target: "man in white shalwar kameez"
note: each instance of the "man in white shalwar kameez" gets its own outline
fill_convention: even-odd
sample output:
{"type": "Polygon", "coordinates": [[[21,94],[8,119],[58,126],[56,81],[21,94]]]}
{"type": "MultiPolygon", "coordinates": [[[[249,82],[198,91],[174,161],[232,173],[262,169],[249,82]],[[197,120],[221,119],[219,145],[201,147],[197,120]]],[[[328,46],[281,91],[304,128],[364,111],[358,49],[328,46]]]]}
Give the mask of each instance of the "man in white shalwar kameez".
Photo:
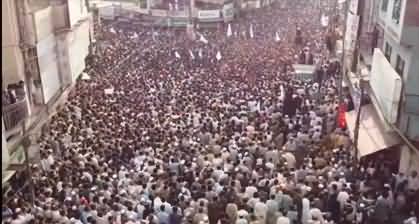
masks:
{"type": "Polygon", "coordinates": [[[310,214],[310,202],[307,198],[303,198],[302,201],[302,210],[301,223],[304,224],[309,224],[309,220],[311,219],[310,214]]]}

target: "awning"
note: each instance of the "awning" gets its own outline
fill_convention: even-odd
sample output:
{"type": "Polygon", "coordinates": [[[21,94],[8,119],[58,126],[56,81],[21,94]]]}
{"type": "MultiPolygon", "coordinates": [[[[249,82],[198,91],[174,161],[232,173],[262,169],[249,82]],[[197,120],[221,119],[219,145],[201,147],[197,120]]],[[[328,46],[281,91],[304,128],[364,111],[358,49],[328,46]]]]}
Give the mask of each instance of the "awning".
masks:
{"type": "MultiPolygon", "coordinates": [[[[359,152],[358,154],[359,158],[385,149],[398,144],[401,142],[400,137],[394,132],[385,132],[384,126],[377,113],[377,112],[372,104],[362,106],[360,122],[359,134],[358,145],[359,152]]],[[[354,132],[357,112],[354,110],[346,113],[346,120],[350,133],[350,137],[354,140],[354,132]]]]}

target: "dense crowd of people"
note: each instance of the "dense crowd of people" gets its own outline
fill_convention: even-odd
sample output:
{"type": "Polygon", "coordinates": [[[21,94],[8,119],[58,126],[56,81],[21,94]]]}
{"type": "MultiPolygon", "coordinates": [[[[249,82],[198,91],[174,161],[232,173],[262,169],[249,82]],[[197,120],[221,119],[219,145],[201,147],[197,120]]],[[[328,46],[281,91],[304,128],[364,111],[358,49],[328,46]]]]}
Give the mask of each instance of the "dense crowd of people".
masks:
{"type": "Polygon", "coordinates": [[[345,129],[336,125],[338,98],[339,63],[333,61],[326,39],[328,30],[320,25],[320,9],[294,3],[281,7],[276,5],[246,14],[232,23],[216,30],[199,30],[194,37],[183,30],[153,29],[143,27],[121,28],[113,24],[102,24],[98,31],[99,53],[88,63],[87,74],[79,79],[66,104],[50,121],[39,142],[41,150],[41,163],[33,165],[32,177],[35,183],[35,205],[31,205],[27,197],[19,193],[3,207],[3,223],[38,223],[129,224],[139,223],[160,224],[249,224],[404,223],[415,223],[418,207],[419,178],[416,173],[393,175],[386,164],[370,162],[355,167],[350,138],[345,129]],[[297,63],[316,65],[314,79],[298,80],[292,65],[297,63]]]}

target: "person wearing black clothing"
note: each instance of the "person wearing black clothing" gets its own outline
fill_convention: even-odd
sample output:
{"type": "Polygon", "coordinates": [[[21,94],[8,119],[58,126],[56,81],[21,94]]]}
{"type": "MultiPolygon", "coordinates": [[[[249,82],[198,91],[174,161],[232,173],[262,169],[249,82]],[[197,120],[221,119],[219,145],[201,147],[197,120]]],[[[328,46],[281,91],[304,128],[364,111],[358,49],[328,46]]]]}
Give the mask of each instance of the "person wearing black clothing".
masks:
{"type": "Polygon", "coordinates": [[[314,63],[314,57],[312,53],[310,52],[309,51],[308,47],[307,47],[302,51],[301,52],[299,56],[299,62],[300,64],[304,64],[313,65],[314,63]]]}
{"type": "Polygon", "coordinates": [[[175,205],[172,209],[172,212],[169,217],[169,224],[181,224],[182,220],[182,218],[178,213],[178,209],[175,205]]]}
{"type": "Polygon", "coordinates": [[[338,201],[337,200],[338,192],[337,185],[333,184],[332,186],[332,190],[327,201],[327,210],[331,213],[331,217],[334,222],[339,223],[340,219],[340,205],[338,201]]]}

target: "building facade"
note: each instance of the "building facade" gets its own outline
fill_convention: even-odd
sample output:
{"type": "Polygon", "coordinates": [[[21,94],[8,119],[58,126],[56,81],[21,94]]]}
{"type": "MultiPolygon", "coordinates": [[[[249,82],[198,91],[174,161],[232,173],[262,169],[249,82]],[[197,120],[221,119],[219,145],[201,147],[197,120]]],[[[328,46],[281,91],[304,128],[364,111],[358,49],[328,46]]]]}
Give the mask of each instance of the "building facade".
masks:
{"type": "MultiPolygon", "coordinates": [[[[2,65],[2,92],[3,102],[2,119],[4,130],[2,138],[6,141],[5,145],[10,158],[14,158],[14,154],[19,153],[15,149],[20,147],[11,147],[22,134],[22,122],[31,127],[33,122],[38,122],[40,116],[51,112],[54,104],[72,85],[85,68],[85,59],[89,53],[90,36],[92,31],[91,26],[93,26],[91,14],[87,11],[85,0],[2,0],[2,65]]],[[[8,165],[8,161],[2,161],[4,165],[8,165]]]]}
{"type": "MultiPolygon", "coordinates": [[[[352,0],[351,4],[356,6],[357,11],[352,12],[359,21],[355,30],[357,39],[353,40],[356,44],[357,51],[345,59],[346,78],[356,110],[359,108],[360,82],[366,83],[364,90],[371,105],[362,105],[360,134],[362,132],[370,137],[358,141],[361,156],[367,156],[385,149],[396,151],[399,157],[399,170],[405,172],[415,169],[419,170],[419,151],[417,151],[419,140],[419,20],[419,0],[385,0],[363,1],[352,0]],[[361,130],[373,126],[378,130],[361,130]]],[[[353,122],[348,125],[354,132],[353,116],[357,113],[353,111],[348,120],[353,122]]]]}

